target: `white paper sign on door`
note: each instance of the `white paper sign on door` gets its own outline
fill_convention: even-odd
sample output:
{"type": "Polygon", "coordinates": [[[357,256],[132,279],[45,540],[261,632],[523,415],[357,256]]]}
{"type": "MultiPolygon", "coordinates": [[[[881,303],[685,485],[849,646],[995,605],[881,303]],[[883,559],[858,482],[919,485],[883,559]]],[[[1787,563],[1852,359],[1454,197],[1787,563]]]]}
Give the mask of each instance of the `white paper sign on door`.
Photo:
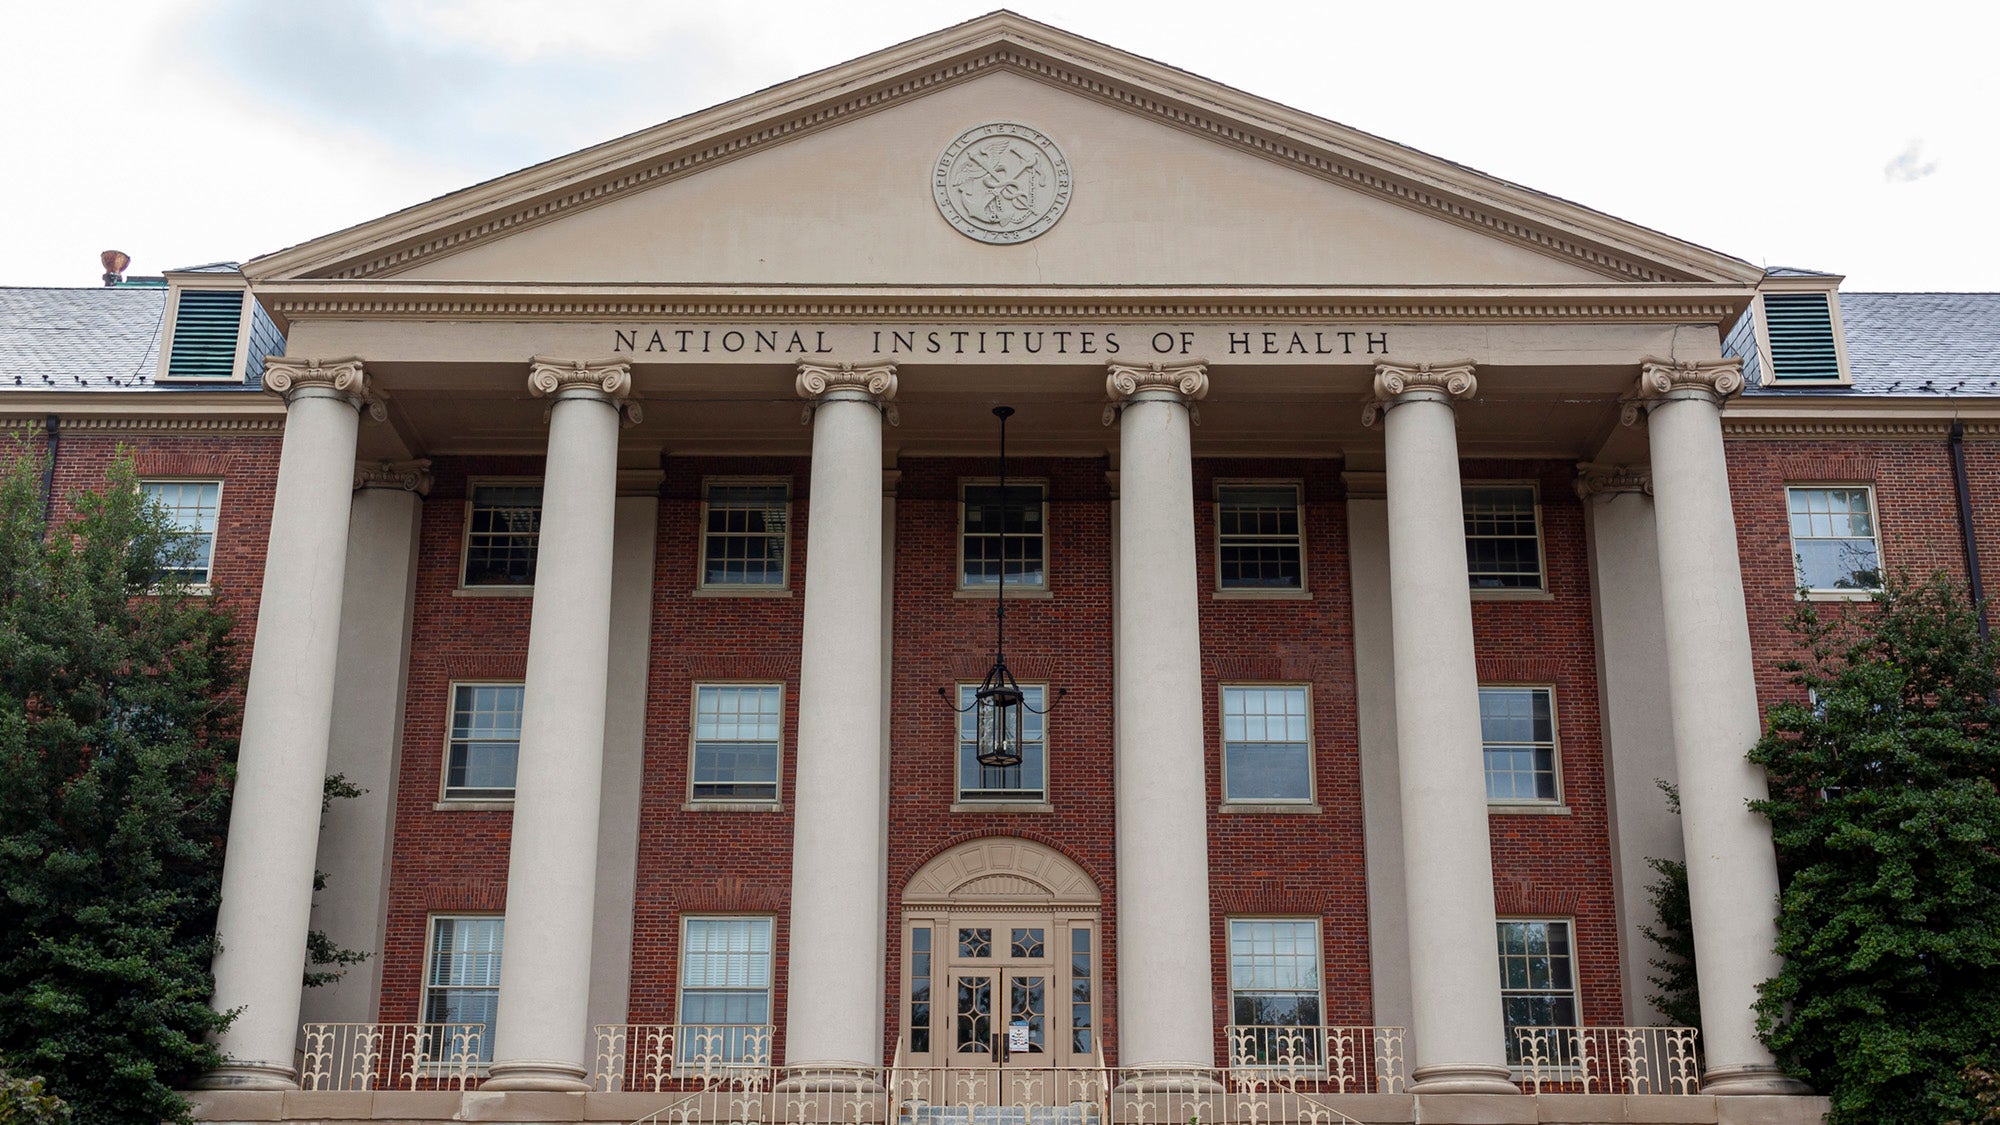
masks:
{"type": "Polygon", "coordinates": [[[1030,1032],[1029,1025],[1025,1022],[1015,1022],[1008,1027],[1008,1048],[1010,1052],[1027,1052],[1030,1048],[1030,1032]]]}

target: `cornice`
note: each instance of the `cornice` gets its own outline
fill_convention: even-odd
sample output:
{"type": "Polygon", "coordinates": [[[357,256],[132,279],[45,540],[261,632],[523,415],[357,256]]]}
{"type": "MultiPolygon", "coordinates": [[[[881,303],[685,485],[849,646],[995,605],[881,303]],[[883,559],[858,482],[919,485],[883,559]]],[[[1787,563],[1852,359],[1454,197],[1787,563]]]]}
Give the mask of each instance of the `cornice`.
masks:
{"type": "Polygon", "coordinates": [[[260,284],[259,300],[281,320],[366,318],[469,321],[539,319],[572,321],[806,318],[830,321],[941,320],[1035,321],[1053,318],[1105,321],[1130,319],[1183,321],[1265,319],[1276,321],[1354,319],[1406,322],[1499,323],[1714,323],[1740,315],[1752,295],[1743,287],[1710,285],[1381,288],[1258,287],[843,287],[484,284],[441,282],[344,282],[289,281],[260,284]]]}
{"type": "MultiPolygon", "coordinates": [[[[96,432],[146,433],[164,436],[258,435],[282,433],[285,416],[243,417],[148,416],[91,414],[72,414],[64,412],[61,416],[61,433],[96,432]]],[[[43,427],[44,415],[14,417],[0,416],[0,431],[39,430],[43,427]]]]}
{"type": "Polygon", "coordinates": [[[877,53],[253,261],[244,271],[256,279],[288,276],[377,277],[648,188],[995,70],[1010,70],[1282,164],[1622,280],[1648,282],[1712,279],[1754,284],[1762,272],[1750,264],[1512,184],[1004,11],[877,53]]]}

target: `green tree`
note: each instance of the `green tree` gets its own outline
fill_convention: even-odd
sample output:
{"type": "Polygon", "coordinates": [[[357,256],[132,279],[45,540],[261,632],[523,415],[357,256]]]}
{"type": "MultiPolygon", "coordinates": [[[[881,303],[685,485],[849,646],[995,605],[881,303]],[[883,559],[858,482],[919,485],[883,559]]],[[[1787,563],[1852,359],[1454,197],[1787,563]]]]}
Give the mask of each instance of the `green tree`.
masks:
{"type": "Polygon", "coordinates": [[[2000,1069],[2000,719],[1994,651],[1979,638],[1976,609],[1953,579],[1938,574],[1918,583],[1900,575],[1871,603],[1827,611],[1803,601],[1792,622],[1801,653],[1788,667],[1807,697],[1771,708],[1767,731],[1750,756],[1769,771],[1773,795],[1755,806],[1772,821],[1782,875],[1778,949],[1787,967],[1762,988],[1759,1029],[1783,1066],[1831,1097],[1833,1125],[1920,1125],[1978,1118],[1970,1073],[2000,1069]]]}
{"type": "MultiPolygon", "coordinates": [[[[1642,925],[1639,932],[1659,949],[1661,956],[1647,960],[1654,972],[1646,979],[1658,991],[1648,1000],[1676,1026],[1700,1027],[1700,1013],[1696,960],[1687,869],[1684,861],[1650,856],[1645,861],[1659,877],[1645,888],[1658,925],[1642,925]]],[[[1678,788],[1664,781],[1657,781],[1674,815],[1680,815],[1678,788]]]]}
{"type": "Polygon", "coordinates": [[[189,546],[138,489],[131,462],[120,457],[100,489],[71,496],[71,515],[44,531],[39,457],[17,439],[0,474],[0,1069],[39,1077],[70,1106],[78,1125],[186,1119],[188,1106],[173,1090],[219,1060],[205,1038],[227,1022],[209,1008],[214,923],[242,684],[228,613],[211,597],[190,595],[171,575],[189,546]]]}

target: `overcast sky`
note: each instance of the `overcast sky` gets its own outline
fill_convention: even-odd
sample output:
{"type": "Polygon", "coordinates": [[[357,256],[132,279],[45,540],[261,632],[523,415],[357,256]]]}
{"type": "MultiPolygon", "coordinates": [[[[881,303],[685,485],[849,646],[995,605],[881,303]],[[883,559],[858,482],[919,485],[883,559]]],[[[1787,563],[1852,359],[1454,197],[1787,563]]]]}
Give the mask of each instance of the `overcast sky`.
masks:
{"type": "MultiPolygon", "coordinates": [[[[1019,0],[1017,11],[1091,38],[1764,265],[1795,265],[1847,274],[1847,290],[2000,290],[2000,70],[1990,54],[2000,20],[1977,3],[1616,3],[1444,2],[1019,0]]],[[[0,2],[0,39],[11,46],[0,74],[0,285],[94,285],[99,250],[124,249],[136,274],[217,260],[243,260],[983,14],[991,0],[795,2],[594,0],[170,0],[0,2]]]]}

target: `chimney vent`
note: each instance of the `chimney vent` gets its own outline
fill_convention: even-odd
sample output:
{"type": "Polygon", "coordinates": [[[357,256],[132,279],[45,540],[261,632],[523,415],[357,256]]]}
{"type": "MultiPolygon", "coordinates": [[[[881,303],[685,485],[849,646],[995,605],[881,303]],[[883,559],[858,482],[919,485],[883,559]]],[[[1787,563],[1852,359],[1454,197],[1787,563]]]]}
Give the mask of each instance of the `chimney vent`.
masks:
{"type": "Polygon", "coordinates": [[[105,272],[102,277],[103,284],[108,287],[115,286],[124,281],[124,275],[131,262],[130,256],[122,251],[108,250],[101,253],[100,262],[105,272]]]}

